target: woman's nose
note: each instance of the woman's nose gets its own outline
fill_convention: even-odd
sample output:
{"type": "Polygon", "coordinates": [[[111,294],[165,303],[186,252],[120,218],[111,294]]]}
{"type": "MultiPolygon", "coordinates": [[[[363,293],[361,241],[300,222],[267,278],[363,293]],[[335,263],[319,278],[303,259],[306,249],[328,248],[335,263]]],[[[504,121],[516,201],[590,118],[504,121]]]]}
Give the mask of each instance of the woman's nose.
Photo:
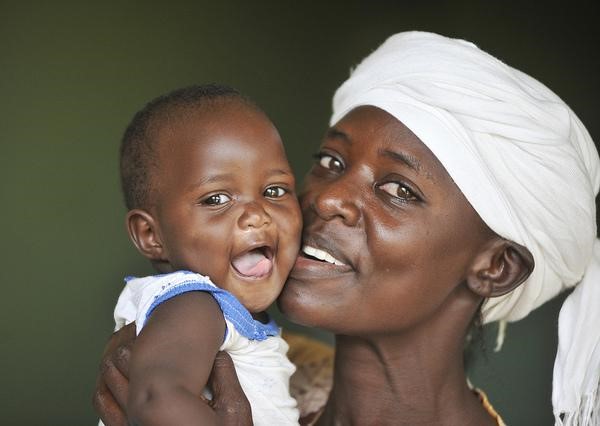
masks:
{"type": "Polygon", "coordinates": [[[259,228],[263,226],[269,225],[271,222],[271,217],[261,204],[255,201],[247,202],[243,207],[243,211],[238,220],[238,223],[241,229],[252,228],[259,228]]]}
{"type": "Polygon", "coordinates": [[[361,195],[359,188],[342,179],[335,181],[322,184],[318,190],[313,195],[311,204],[317,215],[323,219],[328,220],[339,219],[348,226],[355,226],[358,222],[361,216],[361,211],[357,204],[357,200],[361,195]]]}

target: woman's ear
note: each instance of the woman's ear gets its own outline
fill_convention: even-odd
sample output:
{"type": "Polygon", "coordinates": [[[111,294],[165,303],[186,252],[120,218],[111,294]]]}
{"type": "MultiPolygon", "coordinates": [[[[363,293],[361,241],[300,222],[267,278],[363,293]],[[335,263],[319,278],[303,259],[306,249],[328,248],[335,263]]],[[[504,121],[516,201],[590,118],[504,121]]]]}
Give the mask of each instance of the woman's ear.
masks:
{"type": "Polygon", "coordinates": [[[534,259],[529,250],[523,246],[496,236],[489,241],[476,257],[467,276],[467,286],[475,293],[484,298],[501,296],[515,289],[526,280],[534,269],[534,259]]]}
{"type": "Polygon", "coordinates": [[[157,223],[152,215],[145,210],[137,209],[133,209],[128,212],[126,216],[126,226],[131,240],[142,255],[153,261],[165,261],[167,256],[166,250],[163,245],[157,223]]]}

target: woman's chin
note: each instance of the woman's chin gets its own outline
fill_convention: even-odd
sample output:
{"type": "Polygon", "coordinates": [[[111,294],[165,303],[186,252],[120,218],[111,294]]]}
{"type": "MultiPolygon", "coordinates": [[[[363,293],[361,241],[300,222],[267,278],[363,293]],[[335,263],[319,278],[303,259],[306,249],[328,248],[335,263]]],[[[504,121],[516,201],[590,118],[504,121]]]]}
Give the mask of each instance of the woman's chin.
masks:
{"type": "Polygon", "coordinates": [[[278,308],[287,319],[297,324],[310,327],[319,327],[321,324],[316,324],[318,316],[323,313],[319,310],[320,306],[317,304],[300,289],[296,288],[293,284],[288,282],[284,287],[277,300],[278,308]]]}

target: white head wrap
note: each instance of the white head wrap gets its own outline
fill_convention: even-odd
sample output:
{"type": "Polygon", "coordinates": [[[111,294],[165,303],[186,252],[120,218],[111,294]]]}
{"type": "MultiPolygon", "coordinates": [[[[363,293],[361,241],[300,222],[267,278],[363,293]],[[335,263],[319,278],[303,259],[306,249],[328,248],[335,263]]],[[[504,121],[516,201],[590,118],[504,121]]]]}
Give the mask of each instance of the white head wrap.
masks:
{"type": "Polygon", "coordinates": [[[597,151],[589,134],[578,118],[560,98],[537,80],[507,65],[468,42],[421,31],[395,34],[362,62],[336,92],[333,103],[332,125],[354,108],[363,105],[372,105],[385,110],[406,125],[436,156],[486,224],[499,235],[527,247],[535,258],[535,268],[528,280],[509,294],[487,300],[482,309],[484,321],[516,321],[564,290],[580,284],[562,308],[559,327],[559,347],[555,369],[553,400],[557,425],[584,425],[599,424],[598,389],[600,365],[600,244],[596,238],[595,198],[600,185],[600,164],[597,151]]]}

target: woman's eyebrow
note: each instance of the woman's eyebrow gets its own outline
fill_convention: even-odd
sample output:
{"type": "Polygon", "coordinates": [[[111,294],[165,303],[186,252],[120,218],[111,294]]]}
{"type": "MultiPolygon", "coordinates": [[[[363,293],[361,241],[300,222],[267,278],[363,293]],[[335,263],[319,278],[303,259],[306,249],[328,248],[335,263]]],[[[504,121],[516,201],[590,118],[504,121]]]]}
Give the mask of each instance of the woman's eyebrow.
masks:
{"type": "Polygon", "coordinates": [[[397,162],[399,162],[405,165],[419,174],[423,173],[428,179],[432,180],[433,176],[428,171],[423,168],[421,163],[419,159],[409,154],[403,152],[399,152],[385,149],[378,150],[379,155],[389,158],[397,162]]]}
{"type": "Polygon", "coordinates": [[[352,143],[352,141],[349,136],[345,133],[333,127],[327,130],[326,135],[325,134],[326,139],[335,139],[340,140],[347,143],[352,143]]]}

